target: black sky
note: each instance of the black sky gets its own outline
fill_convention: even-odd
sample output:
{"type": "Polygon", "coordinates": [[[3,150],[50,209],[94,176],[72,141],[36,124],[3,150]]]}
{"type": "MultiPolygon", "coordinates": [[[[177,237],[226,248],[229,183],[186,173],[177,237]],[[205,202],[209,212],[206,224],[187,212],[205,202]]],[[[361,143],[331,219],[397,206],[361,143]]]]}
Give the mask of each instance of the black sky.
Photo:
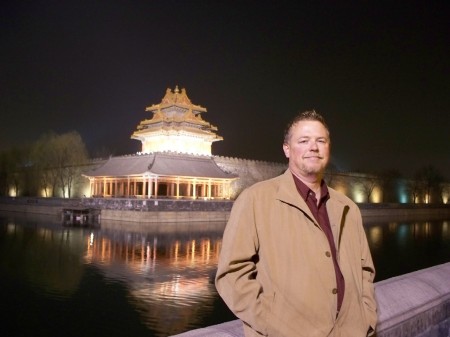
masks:
{"type": "Polygon", "coordinates": [[[450,178],[449,132],[450,128],[450,6],[448,1],[258,1],[154,1],[146,0],[70,1],[12,1],[2,5],[0,17],[1,33],[0,98],[0,150],[15,145],[33,141],[50,130],[60,133],[75,130],[80,133],[92,155],[108,152],[117,155],[140,151],[140,143],[129,138],[140,121],[151,117],[144,108],[160,102],[167,88],[185,88],[193,103],[208,108],[203,118],[217,127],[224,141],[213,144],[213,154],[243,158],[283,162],[282,140],[285,123],[298,111],[315,108],[326,117],[332,133],[333,162],[343,170],[379,170],[396,168],[407,176],[424,165],[434,165],[445,177],[450,178]]]}

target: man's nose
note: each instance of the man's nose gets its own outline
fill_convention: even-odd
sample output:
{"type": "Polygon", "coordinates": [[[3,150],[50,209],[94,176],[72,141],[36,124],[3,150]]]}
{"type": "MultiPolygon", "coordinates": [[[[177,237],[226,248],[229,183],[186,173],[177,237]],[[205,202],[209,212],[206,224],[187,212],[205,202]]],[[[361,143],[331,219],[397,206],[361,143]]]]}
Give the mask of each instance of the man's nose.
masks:
{"type": "Polygon", "coordinates": [[[318,145],[316,141],[312,141],[310,145],[310,150],[313,151],[318,151],[318,145]]]}

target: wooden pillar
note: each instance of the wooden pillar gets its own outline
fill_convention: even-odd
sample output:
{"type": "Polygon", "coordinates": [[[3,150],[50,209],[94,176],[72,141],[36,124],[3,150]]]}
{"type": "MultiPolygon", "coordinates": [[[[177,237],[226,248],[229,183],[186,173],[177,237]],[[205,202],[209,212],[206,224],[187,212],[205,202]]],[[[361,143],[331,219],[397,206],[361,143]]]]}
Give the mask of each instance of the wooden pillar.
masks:
{"type": "Polygon", "coordinates": [[[149,199],[152,196],[153,192],[153,180],[151,176],[149,176],[149,199]]]}
{"type": "Polygon", "coordinates": [[[145,178],[145,176],[143,176],[142,179],[143,187],[142,192],[142,196],[145,198],[147,195],[147,188],[146,186],[147,182],[145,178]]]}
{"type": "Polygon", "coordinates": [[[90,196],[91,198],[94,194],[94,186],[95,178],[91,178],[89,179],[90,183],[90,196]]]}

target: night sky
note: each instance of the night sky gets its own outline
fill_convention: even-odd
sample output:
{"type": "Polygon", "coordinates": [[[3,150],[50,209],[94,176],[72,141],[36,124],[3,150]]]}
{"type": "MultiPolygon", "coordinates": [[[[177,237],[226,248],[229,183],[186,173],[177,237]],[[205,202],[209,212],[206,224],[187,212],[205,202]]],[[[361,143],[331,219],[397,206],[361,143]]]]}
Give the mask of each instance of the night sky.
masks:
{"type": "Polygon", "coordinates": [[[450,1],[444,1],[252,1],[169,1],[141,0],[107,1],[35,0],[6,2],[0,11],[1,40],[0,67],[0,150],[33,141],[48,131],[62,133],[74,130],[80,133],[92,156],[108,153],[116,155],[133,153],[140,150],[140,142],[129,138],[141,120],[152,117],[144,108],[160,102],[167,88],[185,88],[192,103],[208,108],[203,118],[217,127],[224,141],[213,144],[213,154],[233,157],[283,162],[282,142],[285,125],[297,112],[314,108],[325,116],[331,129],[333,162],[339,169],[374,171],[398,168],[406,177],[425,165],[434,165],[448,180],[450,176],[449,129],[450,125],[450,1]]]}

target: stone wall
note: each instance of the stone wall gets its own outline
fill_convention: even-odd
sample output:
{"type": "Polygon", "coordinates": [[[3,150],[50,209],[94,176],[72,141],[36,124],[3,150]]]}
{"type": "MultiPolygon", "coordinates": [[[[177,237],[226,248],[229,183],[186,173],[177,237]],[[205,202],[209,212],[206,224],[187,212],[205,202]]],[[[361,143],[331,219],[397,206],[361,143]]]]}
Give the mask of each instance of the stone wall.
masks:
{"type": "MultiPolygon", "coordinates": [[[[140,222],[165,222],[214,221],[227,221],[233,204],[233,200],[217,200],[213,201],[195,200],[125,198],[75,198],[69,199],[61,198],[1,197],[0,202],[0,210],[28,213],[57,215],[61,214],[63,208],[90,208],[101,209],[101,219],[140,222]]],[[[446,219],[450,218],[450,205],[434,204],[366,204],[359,205],[365,223],[387,219],[391,221],[402,221],[446,219]]]]}
{"type": "Polygon", "coordinates": [[[233,202],[225,200],[215,201],[193,200],[153,199],[132,199],[110,198],[86,198],[81,200],[83,207],[94,208],[101,209],[101,219],[132,222],[153,223],[183,222],[212,221],[227,221],[233,202]]]}
{"type": "Polygon", "coordinates": [[[232,173],[238,175],[239,179],[235,180],[231,185],[233,193],[231,197],[234,199],[247,187],[252,185],[256,182],[272,178],[281,174],[287,169],[287,164],[271,162],[252,160],[228,157],[214,156],[214,160],[219,167],[224,171],[228,173],[232,173]]]}

